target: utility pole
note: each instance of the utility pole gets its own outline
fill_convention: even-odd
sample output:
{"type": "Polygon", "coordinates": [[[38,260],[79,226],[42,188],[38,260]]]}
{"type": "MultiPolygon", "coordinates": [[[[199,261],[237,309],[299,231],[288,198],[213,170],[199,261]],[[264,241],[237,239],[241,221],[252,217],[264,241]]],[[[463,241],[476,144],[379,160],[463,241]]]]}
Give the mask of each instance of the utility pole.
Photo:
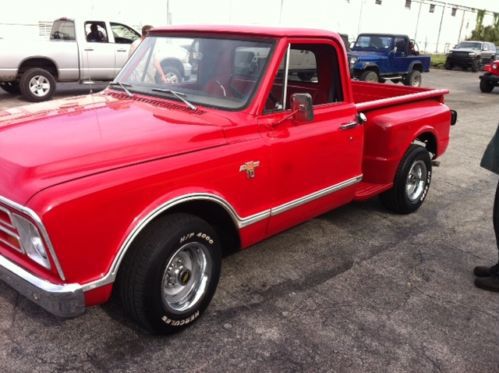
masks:
{"type": "Polygon", "coordinates": [[[417,19],[416,23],[416,27],[414,37],[414,39],[417,43],[417,37],[419,24],[420,16],[422,8],[423,3],[424,1],[422,0],[418,3],[420,4],[419,7],[417,19]]]}
{"type": "Polygon", "coordinates": [[[438,49],[440,38],[441,31],[442,27],[443,21],[444,16],[447,3],[445,2],[443,5],[441,18],[440,22],[439,29],[437,37],[437,41],[435,49],[435,53],[438,53],[438,49]]]}
{"type": "Polygon", "coordinates": [[[360,0],[360,9],[359,13],[358,28],[357,35],[360,34],[360,28],[362,19],[362,15],[363,9],[364,0],[360,0]]]}
{"type": "Polygon", "coordinates": [[[464,23],[464,22],[466,11],[467,10],[463,9],[463,13],[460,27],[459,34],[457,42],[458,44],[461,40],[461,36],[464,23]]]}
{"type": "Polygon", "coordinates": [[[166,7],[167,25],[171,25],[172,23],[172,19],[170,9],[170,0],[166,0],[166,7]]]}

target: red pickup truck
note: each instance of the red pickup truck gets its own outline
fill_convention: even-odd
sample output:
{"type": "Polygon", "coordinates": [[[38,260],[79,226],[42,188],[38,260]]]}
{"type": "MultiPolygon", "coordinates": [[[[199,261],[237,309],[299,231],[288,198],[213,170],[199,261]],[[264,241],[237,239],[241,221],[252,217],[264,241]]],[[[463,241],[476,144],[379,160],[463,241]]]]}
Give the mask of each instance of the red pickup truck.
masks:
{"type": "Polygon", "coordinates": [[[0,111],[0,279],[53,314],[68,317],[83,314],[85,307],[107,302],[113,290],[120,294],[123,305],[132,318],[151,332],[172,333],[193,323],[207,307],[218,285],[223,251],[248,247],[268,237],[339,206],[379,195],[385,206],[397,213],[411,213],[419,208],[427,195],[432,175],[432,160],[442,155],[448,146],[450,128],[457,116],[443,102],[448,91],[351,81],[344,45],[338,34],[315,30],[229,27],[177,27],[155,29],[142,43],[112,84],[101,93],[0,111]],[[196,70],[188,80],[170,80],[166,62],[173,45],[187,45],[196,70]],[[307,68],[306,74],[300,74],[299,67],[307,68]]]}

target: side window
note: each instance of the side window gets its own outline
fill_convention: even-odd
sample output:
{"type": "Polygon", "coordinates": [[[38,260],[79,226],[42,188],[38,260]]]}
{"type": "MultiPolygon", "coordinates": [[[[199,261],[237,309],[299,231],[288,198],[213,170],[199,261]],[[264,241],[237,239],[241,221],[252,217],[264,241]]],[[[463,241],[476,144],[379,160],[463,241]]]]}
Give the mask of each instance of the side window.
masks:
{"type": "Polygon", "coordinates": [[[295,93],[309,93],[312,98],[313,106],[343,101],[343,96],[339,71],[338,58],[336,50],[331,44],[291,44],[289,51],[283,58],[281,62],[273,83],[269,96],[266,102],[264,113],[271,113],[286,110],[290,108],[290,98],[295,93]],[[286,57],[289,58],[287,73],[286,70],[286,57]]]}
{"type": "Polygon", "coordinates": [[[50,40],[59,40],[72,41],[76,40],[75,33],[75,29],[74,22],[70,20],[56,20],[53,25],[50,36],[50,40]]]}
{"type": "Polygon", "coordinates": [[[407,45],[406,44],[406,39],[402,37],[396,37],[395,40],[395,54],[399,56],[402,56],[406,54],[407,45]]]}
{"type": "Polygon", "coordinates": [[[85,22],[85,34],[88,42],[95,42],[106,43],[108,42],[108,38],[106,30],[105,22],[94,21],[85,22]]]}
{"type": "Polygon", "coordinates": [[[117,23],[110,23],[111,29],[114,37],[115,43],[122,44],[131,44],[141,36],[132,29],[125,25],[117,23]]]}

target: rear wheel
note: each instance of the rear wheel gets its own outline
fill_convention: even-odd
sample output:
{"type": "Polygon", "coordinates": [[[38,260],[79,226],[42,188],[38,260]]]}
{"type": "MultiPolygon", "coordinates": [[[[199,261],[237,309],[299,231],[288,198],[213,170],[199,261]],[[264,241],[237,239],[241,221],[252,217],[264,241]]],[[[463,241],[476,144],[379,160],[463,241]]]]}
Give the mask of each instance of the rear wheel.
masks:
{"type": "Polygon", "coordinates": [[[56,82],[52,74],[46,70],[41,68],[31,68],[22,74],[19,85],[21,93],[28,101],[37,102],[48,100],[52,97],[55,91],[56,82]]]}
{"type": "Polygon", "coordinates": [[[166,216],[157,220],[144,229],[133,244],[122,265],[118,280],[118,287],[124,307],[128,314],[143,327],[153,333],[170,334],[181,330],[195,322],[208,306],[215,292],[219,280],[221,264],[221,250],[217,234],[210,225],[200,218],[191,215],[178,213],[166,216]]]}
{"type": "Polygon", "coordinates": [[[432,169],[430,155],[426,148],[412,144],[402,159],[394,180],[394,184],[391,189],[381,194],[380,198],[382,203],[389,209],[397,213],[406,214],[416,211],[423,203],[427,195],[431,181],[432,169]]]}
{"type": "Polygon", "coordinates": [[[19,84],[18,82],[2,82],[1,84],[0,82],[0,87],[9,94],[16,95],[20,93],[19,84]]]}
{"type": "Polygon", "coordinates": [[[373,82],[379,82],[379,76],[377,72],[373,70],[367,70],[361,73],[360,80],[364,81],[373,82]]]}
{"type": "Polygon", "coordinates": [[[405,85],[416,87],[420,87],[422,82],[422,76],[420,71],[416,70],[413,70],[405,77],[404,82],[405,85]]]}
{"type": "Polygon", "coordinates": [[[486,93],[490,93],[493,89],[495,85],[491,82],[483,78],[480,81],[480,88],[481,92],[486,93]]]}
{"type": "Polygon", "coordinates": [[[480,70],[481,66],[480,60],[475,60],[472,62],[471,71],[474,72],[478,72],[480,70]]]}

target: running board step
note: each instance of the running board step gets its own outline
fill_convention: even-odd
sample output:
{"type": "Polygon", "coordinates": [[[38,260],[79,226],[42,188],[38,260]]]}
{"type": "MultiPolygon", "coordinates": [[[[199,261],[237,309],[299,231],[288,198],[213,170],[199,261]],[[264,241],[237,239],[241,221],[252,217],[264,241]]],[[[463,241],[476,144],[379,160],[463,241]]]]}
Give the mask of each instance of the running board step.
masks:
{"type": "Polygon", "coordinates": [[[381,184],[364,182],[361,182],[357,185],[357,189],[354,196],[354,201],[363,201],[373,197],[391,188],[393,184],[381,184]]]}

